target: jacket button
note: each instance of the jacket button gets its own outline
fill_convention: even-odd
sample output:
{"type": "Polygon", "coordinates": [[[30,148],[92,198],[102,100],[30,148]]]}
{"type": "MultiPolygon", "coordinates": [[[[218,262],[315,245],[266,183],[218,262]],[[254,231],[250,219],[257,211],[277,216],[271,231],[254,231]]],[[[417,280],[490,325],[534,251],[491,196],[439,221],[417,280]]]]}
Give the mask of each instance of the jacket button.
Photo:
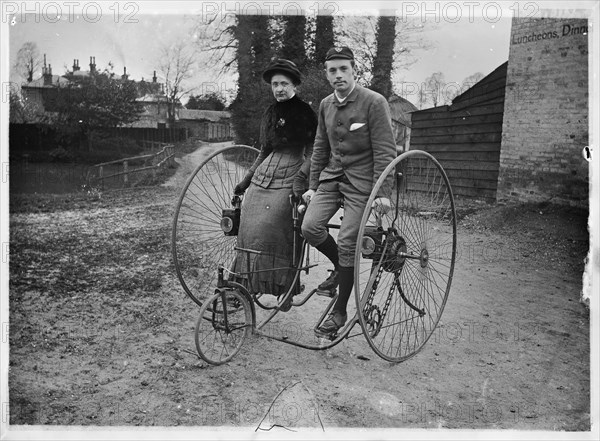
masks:
{"type": "Polygon", "coordinates": [[[343,157],[344,155],[344,153],[340,153],[340,156],[343,157]]]}
{"type": "Polygon", "coordinates": [[[340,126],[342,125],[342,122],[339,120],[338,119],[337,125],[340,126]]]}
{"type": "Polygon", "coordinates": [[[338,141],[341,142],[343,141],[343,138],[339,138],[338,141]]]}

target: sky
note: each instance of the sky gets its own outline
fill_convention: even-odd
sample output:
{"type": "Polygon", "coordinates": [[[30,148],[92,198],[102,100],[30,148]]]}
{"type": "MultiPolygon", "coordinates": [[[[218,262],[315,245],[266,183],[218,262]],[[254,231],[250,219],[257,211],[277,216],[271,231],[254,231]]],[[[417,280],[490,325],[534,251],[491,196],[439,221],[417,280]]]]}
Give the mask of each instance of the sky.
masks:
{"type": "MultiPolygon", "coordinates": [[[[90,56],[95,56],[97,67],[102,68],[112,62],[116,73],[121,74],[125,66],[131,79],[150,79],[160,59],[161,47],[182,38],[192,42],[194,26],[212,16],[222,20],[232,11],[252,13],[254,4],[266,11],[294,13],[298,4],[311,14],[317,6],[326,8],[336,16],[376,14],[378,7],[396,10],[396,14],[420,22],[427,29],[422,33],[431,46],[428,50],[415,53],[417,61],[409,69],[396,72],[394,78],[396,92],[408,92],[408,99],[416,103],[416,92],[410,96],[414,86],[422,84],[426,77],[437,71],[444,73],[446,81],[460,83],[468,76],[476,72],[486,75],[508,59],[508,52],[512,11],[491,6],[476,8],[456,2],[427,4],[414,2],[369,2],[369,9],[356,9],[358,2],[169,2],[168,10],[164,4],[152,2],[77,2],[83,6],[76,10],[66,2],[33,3],[24,7],[20,2],[11,2],[12,9],[3,6],[3,21],[7,22],[9,42],[9,65],[13,67],[19,48],[27,41],[35,42],[41,54],[45,54],[54,74],[63,74],[78,58],[82,70],[88,70],[90,56]]],[[[235,75],[216,77],[215,69],[199,66],[188,87],[195,87],[195,94],[217,88],[223,90],[235,88],[235,75]]],[[[16,79],[11,69],[11,82],[16,79]]]]}

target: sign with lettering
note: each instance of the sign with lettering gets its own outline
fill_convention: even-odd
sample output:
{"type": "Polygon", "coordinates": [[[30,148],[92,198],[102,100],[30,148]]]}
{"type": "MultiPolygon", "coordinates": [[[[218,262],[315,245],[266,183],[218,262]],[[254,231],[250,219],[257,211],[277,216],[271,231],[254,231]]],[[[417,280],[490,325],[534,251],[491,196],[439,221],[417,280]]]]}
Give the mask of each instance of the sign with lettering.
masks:
{"type": "Polygon", "coordinates": [[[513,45],[540,41],[553,39],[557,39],[563,37],[577,35],[588,35],[588,25],[582,25],[578,26],[570,24],[563,24],[561,30],[550,30],[542,32],[533,32],[529,34],[521,36],[514,36],[512,42],[513,45]]]}

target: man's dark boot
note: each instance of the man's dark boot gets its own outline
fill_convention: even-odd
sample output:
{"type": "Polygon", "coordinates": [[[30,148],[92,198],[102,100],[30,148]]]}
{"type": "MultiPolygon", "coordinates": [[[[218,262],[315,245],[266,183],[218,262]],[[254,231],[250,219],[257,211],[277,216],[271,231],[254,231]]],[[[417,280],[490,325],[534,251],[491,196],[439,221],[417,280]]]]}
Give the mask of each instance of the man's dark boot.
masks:
{"type": "Polygon", "coordinates": [[[328,317],[325,321],[315,332],[317,336],[324,337],[328,337],[333,335],[346,323],[347,319],[347,314],[340,311],[334,310],[328,317]]]}
{"type": "Polygon", "coordinates": [[[339,261],[337,244],[331,235],[328,235],[325,241],[316,247],[317,249],[329,259],[334,266],[334,269],[326,280],[319,285],[317,289],[320,292],[327,292],[332,293],[339,283],[339,276],[338,269],[339,261]]]}
{"type": "Polygon", "coordinates": [[[324,281],[317,287],[318,291],[331,291],[337,287],[339,283],[339,272],[336,270],[332,270],[328,278],[324,281]]]}

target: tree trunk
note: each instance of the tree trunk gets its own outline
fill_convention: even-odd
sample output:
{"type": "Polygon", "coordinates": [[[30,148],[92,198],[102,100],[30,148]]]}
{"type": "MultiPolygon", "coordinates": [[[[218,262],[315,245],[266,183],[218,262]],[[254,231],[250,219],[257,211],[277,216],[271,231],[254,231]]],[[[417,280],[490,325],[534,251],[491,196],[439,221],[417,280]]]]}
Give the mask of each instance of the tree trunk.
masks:
{"type": "Polygon", "coordinates": [[[391,75],[393,64],[394,46],[395,36],[396,18],[392,16],[379,16],[376,37],[377,50],[373,65],[373,77],[371,83],[370,89],[379,93],[387,99],[391,96],[393,92],[392,88],[391,75]]]}
{"type": "Polygon", "coordinates": [[[333,15],[319,15],[316,19],[315,46],[315,61],[320,67],[325,61],[326,54],[329,49],[334,46],[333,19],[333,15]]]}
{"type": "Polygon", "coordinates": [[[241,15],[237,17],[238,23],[234,30],[234,36],[238,42],[237,54],[238,70],[238,93],[231,107],[232,111],[232,122],[236,136],[236,142],[244,144],[255,145],[258,141],[260,122],[261,117],[267,105],[272,99],[262,78],[262,73],[270,61],[272,51],[270,43],[271,38],[268,17],[262,16],[241,15]]]}
{"type": "Polygon", "coordinates": [[[252,52],[253,56],[251,57],[252,71],[256,78],[262,80],[262,73],[270,63],[273,52],[271,45],[271,34],[268,17],[264,15],[258,15],[254,16],[250,16],[251,20],[252,32],[251,31],[252,52]]]}
{"type": "Polygon", "coordinates": [[[285,27],[282,42],[281,56],[295,63],[302,72],[304,70],[307,60],[304,44],[305,38],[306,17],[303,15],[293,15],[284,17],[285,27]]]}

